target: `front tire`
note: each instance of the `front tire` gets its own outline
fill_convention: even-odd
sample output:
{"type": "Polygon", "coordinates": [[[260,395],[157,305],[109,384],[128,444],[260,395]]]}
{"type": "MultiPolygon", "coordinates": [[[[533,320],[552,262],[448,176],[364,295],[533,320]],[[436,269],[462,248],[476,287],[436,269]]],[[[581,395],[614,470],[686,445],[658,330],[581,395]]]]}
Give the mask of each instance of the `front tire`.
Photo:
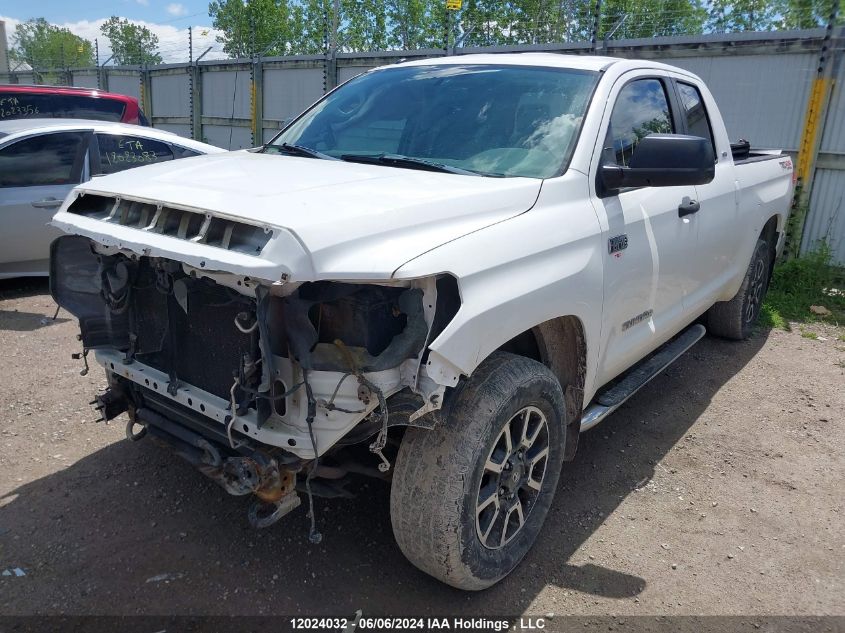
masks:
{"type": "Polygon", "coordinates": [[[494,584],[511,572],[528,552],[539,533],[553,498],[563,462],[566,418],[564,398],[560,383],[547,367],[528,358],[497,352],[490,356],[454,394],[446,419],[432,430],[409,427],[404,437],[395,464],[390,503],[394,535],[402,552],[419,569],[448,584],[464,590],[481,590],[494,584]]]}
{"type": "Polygon", "coordinates": [[[716,303],[707,313],[707,328],[713,335],[735,340],[743,340],[750,337],[759,315],[768,287],[771,262],[769,244],[764,240],[759,238],[741,286],[736,295],[729,301],[716,303]]]}

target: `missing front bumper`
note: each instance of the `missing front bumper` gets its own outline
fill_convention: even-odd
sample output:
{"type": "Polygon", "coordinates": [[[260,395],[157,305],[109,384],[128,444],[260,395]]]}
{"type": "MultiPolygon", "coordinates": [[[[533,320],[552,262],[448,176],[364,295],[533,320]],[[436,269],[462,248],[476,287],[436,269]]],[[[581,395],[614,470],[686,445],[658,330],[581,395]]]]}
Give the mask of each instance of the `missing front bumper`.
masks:
{"type": "Polygon", "coordinates": [[[300,499],[295,489],[297,473],[302,465],[298,460],[283,462],[261,450],[247,449],[244,454],[229,454],[224,447],[148,408],[130,409],[130,421],[127,427],[127,436],[136,440],[140,434],[133,432],[133,427],[141,425],[148,436],[168,447],[232,495],[242,496],[251,494],[255,496],[248,512],[249,522],[256,528],[268,527],[300,505],[300,499]]]}

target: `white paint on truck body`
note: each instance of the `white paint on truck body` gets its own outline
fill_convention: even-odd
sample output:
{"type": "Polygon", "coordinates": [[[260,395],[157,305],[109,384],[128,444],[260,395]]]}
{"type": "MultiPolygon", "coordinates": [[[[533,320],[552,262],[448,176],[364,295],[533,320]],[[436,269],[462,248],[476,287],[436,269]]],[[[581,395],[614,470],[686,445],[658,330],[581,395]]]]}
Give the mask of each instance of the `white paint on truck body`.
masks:
{"type": "MultiPolygon", "coordinates": [[[[462,305],[437,339],[428,342],[428,363],[420,377],[442,386],[453,386],[511,338],[557,316],[575,316],[583,326],[587,349],[584,406],[600,387],[678,333],[714,303],[735,295],[763,226],[774,215],[782,232],[791,199],[793,171],[772,160],[735,165],[726,131],[711,94],[698,76],[654,61],[533,54],[475,55],[415,61],[370,72],[410,65],[517,65],[584,69],[601,72],[567,170],[553,178],[488,178],[286,156],[233,152],[106,177],[77,188],[55,217],[54,224],[69,233],[84,235],[110,249],[179,260],[194,268],[274,283],[328,280],[379,283],[406,281],[421,287],[436,274],[449,273],[457,279],[462,305]],[[596,190],[599,163],[612,109],[620,90],[633,78],[673,78],[696,86],[705,100],[717,152],[716,178],[704,187],[640,187],[601,199],[596,190]],[[121,196],[264,225],[273,236],[259,256],[245,255],[127,227],[111,225],[66,212],[75,196],[87,193],[121,196]],[[686,198],[699,200],[702,209],[693,216],[678,218],[678,206],[686,198]],[[609,239],[627,234],[627,248],[616,255],[608,252],[609,239]]],[[[364,416],[349,417],[319,438],[321,453],[364,416]]],[[[406,368],[393,387],[413,386],[420,378],[406,368]]]]}
{"type": "Polygon", "coordinates": [[[134,251],[149,249],[151,254],[185,260],[197,267],[204,260],[207,268],[276,281],[285,273],[292,281],[339,280],[388,280],[396,269],[411,258],[464,235],[527,211],[535,203],[542,181],[525,178],[489,179],[334,161],[327,161],[240,151],[212,156],[208,160],[145,167],[142,179],[125,173],[101,178],[75,189],[75,194],[87,193],[113,195],[231,218],[239,218],[274,230],[274,237],[259,257],[221,254],[218,249],[200,244],[186,245],[184,240],[119,226],[102,231],[102,223],[64,212],[75,197],[70,196],[54,219],[54,224],[71,233],[110,236],[134,251]]]}

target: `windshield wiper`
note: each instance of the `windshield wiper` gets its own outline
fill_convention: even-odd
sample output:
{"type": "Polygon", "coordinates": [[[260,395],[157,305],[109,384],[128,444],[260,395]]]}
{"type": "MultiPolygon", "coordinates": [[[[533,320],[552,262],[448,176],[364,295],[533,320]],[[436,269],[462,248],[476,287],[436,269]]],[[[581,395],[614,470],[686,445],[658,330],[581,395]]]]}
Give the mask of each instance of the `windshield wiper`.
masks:
{"type": "Polygon", "coordinates": [[[345,154],[340,157],[343,161],[354,162],[359,162],[369,164],[379,164],[391,166],[439,172],[475,176],[481,176],[482,174],[478,172],[435,162],[420,158],[411,157],[395,154],[362,155],[354,154],[345,154]]]}
{"type": "Polygon", "coordinates": [[[266,146],[264,151],[272,149],[278,152],[301,157],[312,158],[327,160],[340,160],[334,157],[304,146],[287,143],[286,142],[279,145],[270,145],[266,146]]]}

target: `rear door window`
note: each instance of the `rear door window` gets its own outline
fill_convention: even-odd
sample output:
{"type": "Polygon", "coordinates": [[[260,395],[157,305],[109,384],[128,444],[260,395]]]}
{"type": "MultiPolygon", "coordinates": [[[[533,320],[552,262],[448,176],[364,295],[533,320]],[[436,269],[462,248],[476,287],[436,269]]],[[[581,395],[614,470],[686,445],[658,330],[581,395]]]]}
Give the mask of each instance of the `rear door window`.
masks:
{"type": "Polygon", "coordinates": [[[22,140],[0,149],[0,187],[17,187],[74,184],[80,183],[87,145],[85,132],[64,132],[36,136],[22,140]]]}
{"type": "Polygon", "coordinates": [[[122,120],[125,108],[125,103],[114,99],[81,95],[48,94],[44,93],[0,93],[0,120],[27,118],[79,118],[117,122],[122,120]]]}
{"type": "Polygon", "coordinates": [[[174,154],[171,146],[163,142],[130,135],[104,134],[97,134],[99,150],[99,174],[110,174],[140,166],[174,160],[174,154]]]}
{"type": "Polygon", "coordinates": [[[699,89],[693,85],[680,82],[676,82],[681,103],[684,110],[688,134],[710,140],[713,146],[714,156],[717,155],[711,127],[705,105],[699,89]]]}
{"type": "Polygon", "coordinates": [[[192,150],[176,145],[172,145],[171,147],[174,153],[175,160],[176,159],[193,157],[201,155],[201,153],[196,151],[192,150]]]}

